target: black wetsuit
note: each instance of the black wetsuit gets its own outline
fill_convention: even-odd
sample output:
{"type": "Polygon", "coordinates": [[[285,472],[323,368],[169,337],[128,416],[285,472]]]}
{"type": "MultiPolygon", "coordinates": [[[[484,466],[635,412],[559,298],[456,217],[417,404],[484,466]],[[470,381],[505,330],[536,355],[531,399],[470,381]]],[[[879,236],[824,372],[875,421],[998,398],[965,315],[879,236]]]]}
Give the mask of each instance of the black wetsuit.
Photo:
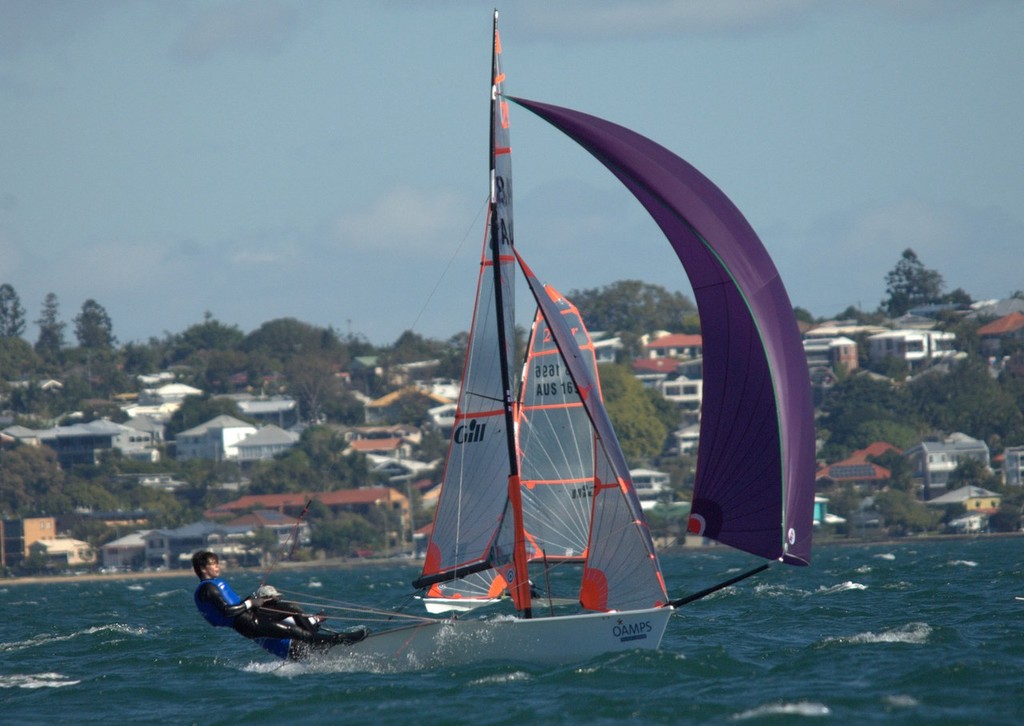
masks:
{"type": "Polygon", "coordinates": [[[340,641],[337,634],[321,634],[296,605],[278,600],[269,601],[259,608],[252,608],[251,602],[241,599],[222,578],[201,581],[194,594],[194,599],[197,607],[206,620],[216,627],[231,627],[245,637],[253,639],[270,652],[282,658],[303,658],[315,650],[323,650],[340,641]]]}

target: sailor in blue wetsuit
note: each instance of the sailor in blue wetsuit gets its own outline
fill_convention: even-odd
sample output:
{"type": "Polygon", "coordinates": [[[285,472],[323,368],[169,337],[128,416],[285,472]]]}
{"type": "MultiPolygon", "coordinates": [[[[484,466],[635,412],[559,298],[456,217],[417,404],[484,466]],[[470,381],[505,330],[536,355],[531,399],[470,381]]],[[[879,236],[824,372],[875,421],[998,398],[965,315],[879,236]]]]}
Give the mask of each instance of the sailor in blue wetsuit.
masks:
{"type": "Polygon", "coordinates": [[[320,617],[305,615],[298,606],[276,599],[277,591],[267,585],[248,598],[242,599],[220,575],[219,559],[214,552],[198,551],[192,557],[193,568],[201,582],[193,594],[196,606],[205,619],[214,627],[230,627],[280,658],[303,659],[316,652],[322,652],[334,645],[353,643],[364,638],[368,632],[364,629],[342,633],[319,633],[320,617]]]}

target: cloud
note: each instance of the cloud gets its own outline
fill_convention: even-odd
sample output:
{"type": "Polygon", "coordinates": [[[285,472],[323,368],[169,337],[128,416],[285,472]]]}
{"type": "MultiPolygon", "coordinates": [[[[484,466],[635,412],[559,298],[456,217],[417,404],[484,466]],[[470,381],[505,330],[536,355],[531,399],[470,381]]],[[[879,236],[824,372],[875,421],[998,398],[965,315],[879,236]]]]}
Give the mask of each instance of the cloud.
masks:
{"type": "Polygon", "coordinates": [[[451,237],[471,215],[466,204],[458,194],[445,190],[421,190],[406,186],[393,188],[364,209],[344,214],[337,219],[334,231],[337,238],[344,245],[356,248],[372,248],[382,250],[423,250],[433,246],[441,236],[451,237]]]}

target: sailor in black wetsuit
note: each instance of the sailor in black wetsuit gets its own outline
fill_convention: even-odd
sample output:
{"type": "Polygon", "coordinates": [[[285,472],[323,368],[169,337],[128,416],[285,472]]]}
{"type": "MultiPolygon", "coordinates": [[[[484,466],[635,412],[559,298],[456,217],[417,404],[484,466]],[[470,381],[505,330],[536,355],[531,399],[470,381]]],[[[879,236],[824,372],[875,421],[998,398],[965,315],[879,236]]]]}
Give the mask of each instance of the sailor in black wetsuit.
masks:
{"type": "Polygon", "coordinates": [[[319,633],[320,618],[308,616],[296,605],[279,600],[275,589],[266,585],[249,598],[242,599],[220,575],[219,559],[216,554],[208,551],[200,551],[193,555],[192,562],[194,570],[201,581],[194,594],[196,606],[205,619],[214,627],[230,627],[280,658],[303,659],[315,652],[325,651],[333,645],[353,643],[363,639],[368,632],[364,629],[342,633],[319,633]]]}

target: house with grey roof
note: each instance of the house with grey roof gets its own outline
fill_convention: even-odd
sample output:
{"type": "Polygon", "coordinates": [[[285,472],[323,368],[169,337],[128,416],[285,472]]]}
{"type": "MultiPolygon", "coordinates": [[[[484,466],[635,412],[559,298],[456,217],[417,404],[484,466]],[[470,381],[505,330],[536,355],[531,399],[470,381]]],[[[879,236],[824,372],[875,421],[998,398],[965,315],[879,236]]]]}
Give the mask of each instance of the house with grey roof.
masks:
{"type": "Polygon", "coordinates": [[[252,536],[255,527],[246,524],[235,526],[220,524],[203,520],[176,529],[163,529],[153,530],[143,535],[144,546],[144,562],[147,567],[182,569],[191,567],[190,558],[195,551],[204,549],[214,551],[223,559],[232,559],[247,564],[251,554],[245,544],[246,538],[252,536]]]}
{"type": "Polygon", "coordinates": [[[25,443],[36,445],[42,444],[53,448],[63,469],[78,464],[96,465],[103,451],[117,449],[126,457],[134,460],[155,462],[159,460],[159,453],[152,433],[102,419],[94,421],[40,430],[29,429],[22,426],[14,426],[4,429],[4,433],[25,443]]]}
{"type": "Polygon", "coordinates": [[[256,397],[245,394],[232,396],[243,415],[260,423],[273,424],[283,429],[287,429],[299,423],[299,413],[297,401],[287,396],[256,397]]]}
{"type": "Polygon", "coordinates": [[[265,425],[236,444],[237,458],[240,462],[267,460],[294,447],[298,442],[301,436],[297,433],[284,430],[274,425],[265,425]]]}
{"type": "Polygon", "coordinates": [[[240,459],[237,444],[249,436],[256,433],[258,429],[253,425],[227,415],[220,415],[193,428],[181,432],[175,437],[176,447],[176,459],[181,460],[189,460],[202,459],[219,461],[224,460],[232,461],[240,459]]]}
{"type": "Polygon", "coordinates": [[[113,570],[129,570],[142,568],[145,561],[145,537],[149,531],[139,531],[124,536],[107,543],[100,547],[101,564],[104,569],[113,570]]]}
{"type": "Polygon", "coordinates": [[[942,440],[929,440],[923,441],[905,450],[903,456],[910,462],[913,484],[922,490],[924,500],[929,501],[946,491],[950,475],[962,462],[968,459],[978,460],[987,470],[990,466],[990,450],[984,442],[958,432],[950,435],[942,440]]]}

